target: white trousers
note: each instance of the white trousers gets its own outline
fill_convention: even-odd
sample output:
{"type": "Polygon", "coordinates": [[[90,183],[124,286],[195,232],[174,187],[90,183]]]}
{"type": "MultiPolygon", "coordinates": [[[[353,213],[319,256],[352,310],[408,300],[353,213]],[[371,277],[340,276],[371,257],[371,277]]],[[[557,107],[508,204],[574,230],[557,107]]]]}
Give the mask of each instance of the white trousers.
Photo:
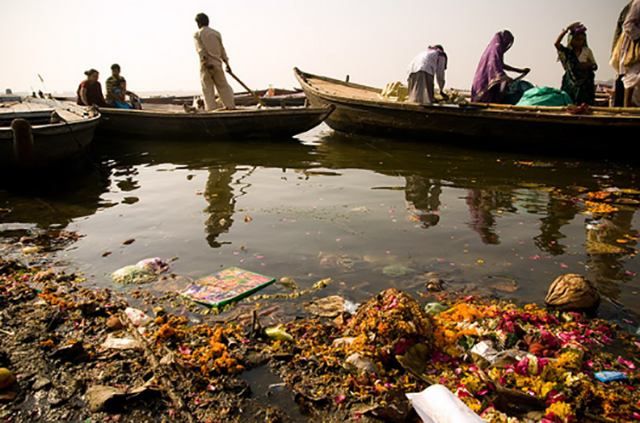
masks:
{"type": "Polygon", "coordinates": [[[209,111],[218,108],[218,104],[216,100],[216,89],[219,94],[220,100],[225,107],[231,109],[235,108],[234,94],[232,88],[227,81],[224,71],[220,65],[215,65],[211,68],[206,68],[205,66],[201,66],[201,82],[205,104],[205,108],[209,111]]]}

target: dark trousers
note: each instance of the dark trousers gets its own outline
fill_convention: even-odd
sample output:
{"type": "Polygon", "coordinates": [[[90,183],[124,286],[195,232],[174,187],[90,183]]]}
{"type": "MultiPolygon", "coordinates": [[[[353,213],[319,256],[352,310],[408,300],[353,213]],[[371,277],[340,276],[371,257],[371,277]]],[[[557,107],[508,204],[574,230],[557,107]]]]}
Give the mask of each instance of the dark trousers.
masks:
{"type": "Polygon", "coordinates": [[[624,75],[620,75],[617,79],[615,83],[614,107],[623,107],[624,105],[625,91],[624,83],[623,85],[622,79],[624,75]]]}

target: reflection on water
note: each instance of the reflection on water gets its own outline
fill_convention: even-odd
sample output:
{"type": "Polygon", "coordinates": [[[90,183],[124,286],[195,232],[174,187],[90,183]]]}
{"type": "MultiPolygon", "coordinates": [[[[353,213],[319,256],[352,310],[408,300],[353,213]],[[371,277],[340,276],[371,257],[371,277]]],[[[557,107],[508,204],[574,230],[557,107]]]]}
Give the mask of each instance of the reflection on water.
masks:
{"type": "Polygon", "coordinates": [[[478,284],[492,276],[518,280],[520,289],[510,295],[529,301],[541,301],[549,282],[562,272],[586,273],[607,296],[639,312],[637,297],[640,288],[636,274],[640,269],[635,251],[637,244],[638,173],[633,167],[623,164],[557,160],[446,148],[422,143],[350,138],[334,134],[322,127],[298,139],[269,142],[216,143],[143,141],[121,139],[101,140],[95,151],[95,167],[69,180],[51,177],[46,188],[27,193],[0,191],[0,227],[8,228],[17,223],[67,226],[86,235],[74,248],[61,255],[94,277],[97,284],[109,284],[106,274],[121,266],[149,256],[179,257],[175,271],[197,278],[222,267],[236,265],[275,276],[294,276],[303,289],[324,276],[336,280],[325,293],[340,293],[356,301],[387,286],[420,287],[424,272],[436,271],[456,285],[478,284]],[[137,239],[131,246],[121,246],[124,239],[137,239]],[[115,254],[102,257],[105,250],[115,254]]]}
{"type": "Polygon", "coordinates": [[[236,201],[232,189],[232,181],[235,171],[235,166],[231,165],[208,169],[208,177],[204,196],[209,205],[206,209],[208,216],[206,224],[207,240],[208,244],[213,248],[217,248],[221,246],[217,239],[220,234],[227,232],[232,225],[236,201]]]}
{"type": "Polygon", "coordinates": [[[470,221],[469,225],[473,230],[479,234],[480,238],[484,244],[495,245],[500,244],[500,240],[496,226],[496,215],[507,212],[514,213],[516,210],[512,203],[512,197],[511,192],[487,189],[470,189],[466,198],[466,202],[469,209],[470,221]]]}

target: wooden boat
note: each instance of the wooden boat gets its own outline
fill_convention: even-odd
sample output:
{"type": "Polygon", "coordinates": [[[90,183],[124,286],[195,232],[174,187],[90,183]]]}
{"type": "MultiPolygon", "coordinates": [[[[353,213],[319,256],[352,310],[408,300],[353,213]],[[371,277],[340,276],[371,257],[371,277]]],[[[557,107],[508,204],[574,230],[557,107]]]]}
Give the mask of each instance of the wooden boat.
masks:
{"type": "Polygon", "coordinates": [[[580,110],[558,107],[523,107],[481,103],[448,104],[427,106],[406,102],[397,102],[382,98],[379,89],[306,73],[296,68],[294,72],[312,106],[317,107],[332,105],[337,108],[325,122],[332,128],[345,133],[392,137],[402,137],[450,143],[459,142],[484,147],[495,146],[518,150],[555,151],[566,150],[610,155],[616,147],[622,155],[628,154],[627,145],[640,134],[640,108],[607,108],[593,107],[579,114],[580,110]]]}
{"type": "Polygon", "coordinates": [[[93,140],[94,132],[100,120],[100,114],[71,104],[45,100],[28,99],[0,107],[0,167],[5,168],[21,167],[34,168],[46,167],[67,159],[71,158],[85,150],[93,140]]]}
{"type": "Polygon", "coordinates": [[[206,139],[224,139],[229,140],[267,138],[287,138],[307,131],[322,123],[333,110],[333,106],[325,106],[318,108],[290,108],[240,109],[227,111],[186,113],[182,107],[166,105],[147,105],[145,110],[130,110],[105,108],[101,109],[103,118],[99,129],[101,133],[116,133],[140,136],[167,137],[190,137],[206,139]]]}

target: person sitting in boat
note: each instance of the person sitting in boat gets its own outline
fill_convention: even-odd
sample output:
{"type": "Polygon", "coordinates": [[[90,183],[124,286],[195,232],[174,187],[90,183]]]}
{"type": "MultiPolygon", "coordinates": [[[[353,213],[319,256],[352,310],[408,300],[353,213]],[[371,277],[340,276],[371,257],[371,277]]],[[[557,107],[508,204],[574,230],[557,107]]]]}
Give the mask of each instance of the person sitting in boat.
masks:
{"type": "Polygon", "coordinates": [[[117,87],[112,87],[112,101],[110,103],[113,107],[121,109],[133,109],[132,105],[126,102],[126,82],[123,78],[119,83],[117,87]]]}
{"type": "Polygon", "coordinates": [[[586,27],[577,21],[564,29],[558,37],[554,45],[558,52],[559,61],[561,62],[565,70],[562,82],[562,90],[566,92],[572,99],[574,103],[579,105],[584,104],[593,105],[595,102],[595,72],[597,69],[596,61],[592,52],[587,43],[586,27]],[[562,41],[568,33],[567,46],[562,45],[562,41]]]}
{"type": "Polygon", "coordinates": [[[220,97],[225,109],[230,110],[235,109],[235,104],[234,95],[232,87],[228,83],[222,66],[223,62],[226,66],[227,73],[231,71],[229,64],[229,60],[222,42],[220,33],[209,27],[209,18],[205,13],[199,13],[195,19],[199,29],[194,36],[197,52],[200,59],[201,68],[200,72],[202,88],[205,101],[206,110],[213,110],[217,108],[217,103],[215,93],[217,88],[220,97]]]}
{"type": "Polygon", "coordinates": [[[610,64],[622,78],[624,89],[624,107],[636,106],[640,108],[640,0],[633,0],[625,17],[621,29],[621,33],[618,37],[611,58],[610,64]]]}
{"type": "Polygon", "coordinates": [[[112,75],[107,79],[106,84],[107,93],[106,98],[107,103],[113,107],[117,108],[132,109],[134,108],[139,109],[141,108],[139,97],[126,89],[126,79],[121,74],[121,69],[119,64],[113,64],[111,67],[112,75]],[[131,103],[126,103],[126,96],[129,96],[131,103]]]}
{"type": "Polygon", "coordinates": [[[420,53],[415,57],[409,66],[408,89],[409,87],[409,101],[420,104],[429,105],[435,103],[434,86],[434,75],[437,80],[442,98],[448,98],[444,92],[445,80],[445,72],[447,68],[448,57],[441,45],[429,46],[427,50],[420,53]]]}
{"type": "Polygon", "coordinates": [[[504,59],[504,55],[512,46],[514,42],[514,36],[510,31],[504,30],[494,35],[481,58],[475,74],[472,89],[472,101],[476,102],[495,103],[504,103],[507,99],[507,95],[510,85],[516,81],[506,74],[506,71],[519,72],[521,75],[518,80],[522,78],[530,72],[529,68],[520,69],[505,64],[504,59]]]}
{"type": "Polygon", "coordinates": [[[99,72],[93,68],[85,72],[86,78],[79,86],[77,92],[77,105],[88,106],[108,107],[103,95],[101,84],[98,80],[99,78],[99,72]]]}

